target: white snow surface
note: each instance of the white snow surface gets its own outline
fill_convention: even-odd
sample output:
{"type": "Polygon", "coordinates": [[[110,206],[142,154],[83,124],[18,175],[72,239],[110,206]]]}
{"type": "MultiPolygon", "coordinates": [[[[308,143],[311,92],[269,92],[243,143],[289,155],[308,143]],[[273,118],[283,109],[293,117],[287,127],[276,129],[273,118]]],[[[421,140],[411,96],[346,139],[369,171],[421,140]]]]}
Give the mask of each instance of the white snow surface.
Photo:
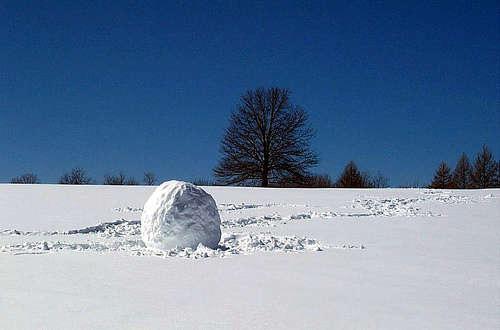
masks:
{"type": "Polygon", "coordinates": [[[203,187],[214,199],[220,215],[222,234],[218,245],[213,250],[203,245],[160,250],[148,248],[141,235],[141,217],[146,202],[156,187],[41,185],[20,185],[0,184],[0,329],[51,328],[188,329],[500,329],[500,190],[356,189],[280,189],[203,187]]]}
{"type": "Polygon", "coordinates": [[[217,249],[221,236],[220,223],[221,223],[217,206],[213,198],[201,188],[186,182],[172,180],[163,183],[156,189],[146,202],[143,209],[141,219],[141,230],[143,243],[149,248],[165,251],[176,248],[189,248],[196,249],[200,244],[211,249],[217,249]]]}

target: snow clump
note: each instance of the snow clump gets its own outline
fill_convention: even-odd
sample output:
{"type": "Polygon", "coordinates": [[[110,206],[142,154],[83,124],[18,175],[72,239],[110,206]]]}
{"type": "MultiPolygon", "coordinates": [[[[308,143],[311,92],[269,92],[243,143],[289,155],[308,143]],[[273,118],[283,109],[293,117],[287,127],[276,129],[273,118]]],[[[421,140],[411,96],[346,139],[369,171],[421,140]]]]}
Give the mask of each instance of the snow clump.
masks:
{"type": "Polygon", "coordinates": [[[212,249],[217,248],[221,237],[220,218],[216,204],[212,196],[200,188],[190,183],[172,180],[165,182],[159,186],[145,203],[141,219],[141,233],[144,244],[149,248],[164,251],[176,248],[182,249],[187,248],[196,249],[199,244],[212,249]]]}

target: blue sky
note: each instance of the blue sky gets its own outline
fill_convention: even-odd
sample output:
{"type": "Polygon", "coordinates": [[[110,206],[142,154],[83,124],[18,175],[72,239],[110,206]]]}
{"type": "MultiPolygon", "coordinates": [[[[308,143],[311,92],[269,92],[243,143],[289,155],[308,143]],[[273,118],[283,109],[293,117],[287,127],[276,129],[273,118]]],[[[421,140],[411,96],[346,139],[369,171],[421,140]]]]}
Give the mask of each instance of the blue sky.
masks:
{"type": "Polygon", "coordinates": [[[287,87],[293,91],[293,101],[309,111],[312,126],[318,131],[312,145],[322,159],[315,171],[336,177],[351,158],[363,169],[386,174],[394,186],[414,182],[427,183],[441,160],[449,161],[453,167],[460,153],[465,151],[472,157],[485,142],[500,158],[500,55],[499,3],[459,1],[435,3],[418,1],[398,1],[378,3],[372,1],[250,2],[187,2],[180,4],[165,1],[151,2],[4,1],[0,5],[0,64],[0,183],[25,172],[34,171],[45,182],[56,182],[62,173],[76,166],[83,167],[99,182],[105,174],[120,171],[141,179],[144,170],[153,170],[161,179],[209,177],[218,160],[219,141],[241,94],[248,89],[273,86],[287,87]]]}

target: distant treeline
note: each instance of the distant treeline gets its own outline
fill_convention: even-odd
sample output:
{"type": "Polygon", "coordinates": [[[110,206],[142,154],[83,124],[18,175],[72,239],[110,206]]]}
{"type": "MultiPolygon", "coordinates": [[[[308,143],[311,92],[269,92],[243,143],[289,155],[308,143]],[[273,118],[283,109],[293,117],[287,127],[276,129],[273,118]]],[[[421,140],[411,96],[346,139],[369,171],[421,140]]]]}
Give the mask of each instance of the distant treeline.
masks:
{"type": "MultiPolygon", "coordinates": [[[[286,180],[270,185],[274,187],[299,188],[329,188],[333,187],[344,188],[383,188],[389,186],[389,179],[379,172],[373,175],[367,172],[361,172],[353,161],[350,161],[345,167],[342,173],[336,181],[332,180],[330,176],[325,174],[315,174],[308,176],[304,182],[299,184],[287,182],[286,180]]],[[[106,174],[100,184],[107,185],[154,185],[158,182],[154,172],[145,172],[141,183],[133,177],[126,176],[122,171],[113,175],[106,174]]],[[[58,182],[60,184],[85,185],[88,184],[99,184],[87,174],[85,170],[79,166],[61,176],[58,182]]],[[[20,184],[37,184],[42,183],[35,173],[27,173],[11,179],[11,183],[20,184]]],[[[194,179],[192,183],[202,186],[213,186],[220,185],[217,181],[209,179],[194,179]]]]}
{"type": "Polygon", "coordinates": [[[500,187],[500,161],[496,161],[488,147],[484,145],[481,150],[476,156],[472,166],[468,157],[465,153],[460,156],[453,171],[445,161],[441,162],[436,171],[429,187],[441,189],[476,189],[500,187]]]}
{"type": "MultiPolygon", "coordinates": [[[[475,189],[500,187],[500,161],[496,161],[493,155],[487,146],[483,146],[479,153],[475,156],[474,163],[470,163],[468,156],[464,153],[460,156],[453,171],[445,161],[440,163],[430,184],[423,185],[416,182],[399,187],[424,187],[440,189],[475,189]]],[[[389,178],[378,172],[374,174],[360,170],[354,161],[350,161],[344,168],[340,175],[334,180],[327,174],[311,174],[301,183],[292,183],[285,180],[268,185],[272,187],[293,188],[382,188],[389,187],[389,178]]],[[[158,182],[156,176],[151,170],[144,173],[142,181],[137,180],[133,177],[127,176],[122,172],[105,175],[101,183],[105,185],[154,185],[158,182]]],[[[61,176],[58,183],[78,185],[91,184],[99,184],[89,176],[83,168],[77,167],[61,176]]],[[[27,173],[11,179],[11,183],[26,184],[37,184],[41,182],[35,173],[27,173]]],[[[192,180],[194,184],[202,186],[213,186],[222,185],[215,180],[201,178],[192,180]]],[[[259,185],[257,181],[254,184],[250,183],[245,186],[254,186],[259,185]]]]}
{"type": "MultiPolygon", "coordinates": [[[[484,145],[481,150],[476,156],[473,164],[471,166],[468,156],[464,153],[460,156],[453,172],[446,162],[441,162],[436,171],[433,179],[430,184],[422,184],[417,181],[408,184],[400,185],[401,188],[424,188],[447,189],[471,189],[494,188],[500,187],[500,160],[497,162],[488,147],[484,145]]],[[[330,176],[326,174],[314,174],[309,176],[304,182],[299,184],[288,182],[285,180],[269,186],[273,187],[302,188],[382,188],[389,187],[389,178],[378,172],[374,175],[364,171],[360,171],[354,161],[350,161],[336,180],[332,180],[330,176]]],[[[217,181],[206,179],[198,179],[193,182],[198,185],[211,186],[219,185],[217,181]]],[[[258,185],[258,182],[248,184],[248,186],[253,186],[258,185]]]]}
{"type": "MultiPolygon", "coordinates": [[[[157,181],[155,174],[149,171],[144,173],[142,182],[140,182],[133,177],[128,177],[122,172],[115,174],[109,174],[105,175],[102,184],[107,185],[137,185],[141,184],[146,185],[155,185],[157,181]]],[[[91,184],[99,184],[89,176],[84,169],[80,167],[76,167],[69,172],[63,174],[60,178],[58,182],[60,184],[84,185],[91,184]]],[[[10,182],[16,184],[39,184],[40,181],[37,175],[33,173],[28,173],[12,178],[10,182]]]]}
{"type": "MultiPolygon", "coordinates": [[[[360,171],[354,161],[350,161],[336,180],[334,180],[327,174],[314,174],[307,176],[303,182],[299,183],[287,181],[286,179],[270,184],[269,187],[292,188],[384,188],[389,187],[389,179],[379,172],[372,174],[366,171],[360,171]]],[[[196,179],[192,182],[197,185],[206,186],[217,186],[221,184],[214,180],[206,179],[196,179]]],[[[243,186],[258,186],[260,182],[256,181],[243,186]]]]}

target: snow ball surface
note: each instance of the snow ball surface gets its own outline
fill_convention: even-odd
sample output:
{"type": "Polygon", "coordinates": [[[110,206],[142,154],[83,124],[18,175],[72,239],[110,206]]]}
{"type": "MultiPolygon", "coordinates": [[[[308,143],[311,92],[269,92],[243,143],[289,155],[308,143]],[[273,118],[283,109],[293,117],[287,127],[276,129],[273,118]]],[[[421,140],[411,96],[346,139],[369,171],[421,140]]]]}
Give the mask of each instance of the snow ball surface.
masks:
{"type": "Polygon", "coordinates": [[[163,183],[157,188],[145,203],[141,219],[141,233],[144,244],[149,248],[164,251],[175,248],[189,248],[196,249],[200,243],[205,246],[212,249],[217,248],[221,237],[220,218],[216,204],[212,196],[200,188],[190,183],[172,180],[163,183]]]}

